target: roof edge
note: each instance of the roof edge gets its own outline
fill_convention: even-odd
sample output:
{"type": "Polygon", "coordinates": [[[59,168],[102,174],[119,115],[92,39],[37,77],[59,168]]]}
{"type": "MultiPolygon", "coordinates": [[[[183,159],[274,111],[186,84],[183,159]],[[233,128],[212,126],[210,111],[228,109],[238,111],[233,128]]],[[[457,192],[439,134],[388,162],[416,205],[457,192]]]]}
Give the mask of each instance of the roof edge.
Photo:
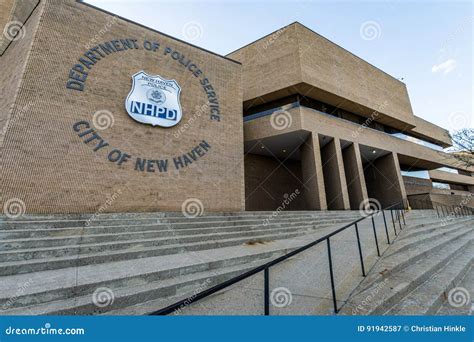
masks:
{"type": "Polygon", "coordinates": [[[303,26],[302,24],[297,21],[295,21],[291,23],[276,30],[272,31],[272,32],[261,37],[241,47],[226,54],[226,56],[228,56],[234,53],[251,45],[272,35],[279,31],[284,30],[289,27],[295,24],[299,24],[303,26]]]}
{"type": "Polygon", "coordinates": [[[109,15],[116,17],[127,22],[138,26],[159,34],[176,41],[190,46],[198,49],[202,51],[213,55],[229,61],[237,64],[242,65],[242,63],[226,56],[221,55],[217,53],[198,46],[187,42],[178,38],[172,36],[137,22],[118,15],[109,11],[103,9],[88,3],[83,0],[76,0],[76,2],[109,15]]]}
{"type": "Polygon", "coordinates": [[[274,31],[243,46],[225,55],[228,56],[259,41],[264,39],[274,34],[279,31],[287,28],[292,25],[299,25],[304,28],[316,35],[335,45],[341,49],[367,64],[378,70],[391,78],[402,84],[406,87],[406,83],[397,78],[367,61],[360,57],[343,47],[327,38],[320,34],[303,24],[298,21],[295,21],[274,31]]]}

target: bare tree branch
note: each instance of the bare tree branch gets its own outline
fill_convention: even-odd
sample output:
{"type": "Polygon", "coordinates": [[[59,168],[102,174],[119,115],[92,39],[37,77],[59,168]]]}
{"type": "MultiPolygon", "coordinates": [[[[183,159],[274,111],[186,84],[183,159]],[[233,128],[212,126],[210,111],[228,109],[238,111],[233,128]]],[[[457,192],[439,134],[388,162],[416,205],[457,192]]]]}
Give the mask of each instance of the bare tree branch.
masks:
{"type": "Polygon", "coordinates": [[[455,158],[465,167],[469,168],[474,166],[474,129],[470,128],[465,128],[454,132],[451,137],[452,138],[453,146],[447,151],[455,158]]]}

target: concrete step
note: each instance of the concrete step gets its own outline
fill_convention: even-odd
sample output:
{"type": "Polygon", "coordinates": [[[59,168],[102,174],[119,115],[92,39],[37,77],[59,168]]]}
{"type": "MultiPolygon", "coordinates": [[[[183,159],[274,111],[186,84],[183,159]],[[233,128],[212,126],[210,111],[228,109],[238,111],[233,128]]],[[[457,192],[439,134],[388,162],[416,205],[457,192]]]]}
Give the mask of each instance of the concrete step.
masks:
{"type": "Polygon", "coordinates": [[[450,290],[456,286],[466,273],[472,266],[473,256],[467,250],[463,250],[462,253],[458,253],[448,262],[440,268],[429,278],[405,296],[402,300],[385,312],[384,315],[432,315],[437,312],[450,290]]]}
{"type": "MultiPolygon", "coordinates": [[[[113,304],[103,307],[99,307],[94,304],[91,294],[80,296],[24,307],[6,310],[1,314],[14,315],[94,315],[105,313],[112,310],[117,310],[132,305],[153,299],[161,299],[163,307],[174,302],[168,297],[185,297],[193,294],[193,289],[197,289],[212,286],[243,273],[257,266],[265,261],[260,261],[260,263],[255,262],[251,262],[240,265],[225,267],[212,271],[207,271],[188,274],[173,278],[127,287],[120,287],[113,290],[113,304]]],[[[153,307],[150,311],[156,310],[162,307],[153,307]]]]}
{"type": "Polygon", "coordinates": [[[17,239],[0,240],[0,251],[6,251],[27,249],[42,248],[65,246],[69,248],[70,245],[82,245],[104,243],[120,242],[127,241],[127,242],[141,240],[141,241],[150,240],[159,241],[163,244],[193,242],[208,238],[210,239],[229,238],[241,236],[252,236],[262,234],[267,232],[272,233],[298,232],[300,231],[309,232],[313,230],[323,228],[334,225],[333,223],[306,225],[302,226],[295,223],[289,224],[282,224],[278,226],[265,227],[261,226],[255,227],[240,226],[221,228],[216,227],[201,229],[171,230],[161,231],[151,231],[128,233],[118,233],[86,235],[76,235],[64,237],[29,238],[17,239]]]}
{"type": "MultiPolygon", "coordinates": [[[[465,272],[464,277],[459,280],[459,283],[455,284],[456,288],[452,288],[448,291],[445,291],[440,297],[438,302],[439,306],[436,312],[432,312],[431,314],[438,315],[447,315],[466,316],[474,314],[474,267],[471,260],[470,268],[465,272]],[[453,292],[451,293],[452,303],[450,303],[448,299],[452,289],[453,292]]],[[[436,309],[435,305],[434,309],[436,309]]]]}
{"type": "Polygon", "coordinates": [[[3,292],[0,296],[0,307],[8,306],[8,309],[23,308],[53,301],[64,300],[74,296],[86,296],[92,294],[97,288],[104,287],[114,289],[122,287],[140,286],[151,282],[155,282],[178,277],[184,274],[212,271],[221,268],[261,262],[270,258],[275,258],[291,250],[291,245],[276,244],[257,249],[249,247],[225,248],[219,253],[218,251],[198,253],[192,253],[163,257],[146,258],[138,261],[125,261],[99,265],[79,267],[77,270],[73,268],[60,270],[40,272],[26,275],[20,275],[9,277],[8,284],[1,285],[13,289],[17,284],[34,283],[40,279],[44,279],[40,286],[32,287],[26,287],[19,297],[17,292],[13,293],[3,292]],[[14,302],[9,303],[10,298],[17,294],[14,302]],[[53,281],[62,278],[61,282],[53,281]]]}
{"type": "Polygon", "coordinates": [[[329,222],[338,222],[350,220],[354,220],[354,216],[350,215],[345,217],[333,218],[329,217],[309,218],[304,217],[286,218],[281,218],[270,221],[266,221],[262,219],[249,218],[244,220],[202,221],[197,222],[193,220],[189,220],[176,223],[166,223],[154,221],[150,223],[123,224],[115,223],[117,224],[93,225],[88,226],[76,225],[72,225],[64,227],[59,226],[49,227],[47,225],[43,226],[23,226],[11,229],[6,229],[0,230],[0,232],[6,233],[28,231],[33,232],[43,230],[58,232],[62,230],[75,229],[81,228],[87,231],[99,228],[104,229],[108,229],[114,231],[123,231],[140,230],[144,227],[149,228],[154,227],[164,229],[170,228],[177,229],[202,228],[211,227],[223,227],[249,225],[254,226],[267,226],[278,223],[305,222],[312,222],[316,221],[329,222]]]}
{"type": "MultiPolygon", "coordinates": [[[[384,314],[394,305],[400,302],[412,291],[428,280],[438,270],[455,258],[466,252],[472,247],[472,238],[466,241],[462,239],[456,241],[442,248],[431,254],[429,258],[421,260],[397,274],[397,277],[393,277],[389,280],[389,284],[390,291],[387,291],[385,300],[370,311],[370,315],[380,315],[384,314]]],[[[436,297],[440,294],[424,294],[430,297],[436,297]]]]}
{"type": "MultiPolygon", "coordinates": [[[[424,222],[420,224],[412,226],[409,233],[404,234],[398,239],[399,241],[426,234],[437,231],[445,227],[449,227],[445,223],[439,220],[428,222],[424,222]]],[[[458,224],[471,222],[473,220],[470,218],[460,218],[452,221],[450,224],[458,224]]]]}
{"type": "Polygon", "coordinates": [[[162,246],[145,247],[134,245],[129,249],[122,249],[102,251],[100,249],[101,245],[94,246],[92,249],[100,250],[96,253],[87,252],[81,247],[75,249],[81,253],[71,254],[64,248],[25,251],[21,253],[4,253],[10,258],[15,260],[5,261],[0,263],[0,276],[10,275],[69,267],[75,267],[84,265],[155,256],[173,254],[191,251],[195,251],[233,246],[246,244],[262,243],[304,235],[304,233],[291,233],[254,236],[250,238],[239,238],[191,243],[162,246]],[[67,254],[60,257],[60,253],[67,254]],[[53,253],[58,250],[57,254],[53,253]]]}
{"type": "Polygon", "coordinates": [[[204,242],[234,241],[236,245],[254,241],[269,241],[291,237],[304,234],[311,231],[304,227],[300,229],[283,229],[275,231],[263,230],[264,231],[210,234],[205,234],[167,238],[146,239],[136,240],[104,242],[89,244],[63,245],[55,247],[20,249],[4,251],[0,252],[0,262],[37,259],[52,257],[60,257],[120,250],[132,250],[140,248],[155,247],[164,247],[178,245],[183,245],[198,244],[204,242]]]}
{"type": "Polygon", "coordinates": [[[426,233],[422,234],[406,234],[410,236],[401,236],[396,242],[393,247],[386,255],[386,257],[390,257],[397,254],[401,254],[405,252],[410,249],[417,249],[426,242],[434,242],[444,238],[451,235],[455,234],[460,231],[468,231],[472,228],[466,228],[465,222],[455,222],[448,226],[441,226],[434,230],[428,229],[426,233]],[[406,237],[403,240],[402,237],[406,237]]]}
{"type": "Polygon", "coordinates": [[[462,229],[457,229],[450,233],[441,235],[434,239],[430,237],[420,238],[416,241],[408,242],[408,247],[404,244],[398,244],[397,240],[386,253],[382,259],[378,261],[372,270],[359,286],[358,291],[361,292],[372,288],[374,283],[382,283],[384,278],[396,273],[425,258],[429,258],[430,254],[436,252],[438,249],[443,248],[451,243],[464,238],[473,232],[472,227],[465,227],[462,229]],[[395,253],[399,249],[403,249],[403,253],[395,253]]]}
{"type": "MultiPolygon", "coordinates": [[[[129,219],[152,218],[188,218],[181,212],[136,212],[124,213],[119,213],[86,214],[53,214],[45,215],[39,214],[35,215],[27,214],[17,218],[10,218],[4,215],[0,215],[0,222],[15,221],[47,221],[70,220],[110,219],[129,219]]],[[[219,217],[223,218],[228,217],[258,216],[278,216],[276,217],[311,215],[315,216],[328,215],[345,215],[349,212],[355,213],[360,211],[355,210],[351,211],[343,210],[317,211],[247,211],[223,212],[206,212],[201,215],[197,216],[197,218],[204,217],[219,217]]]]}
{"type": "Polygon", "coordinates": [[[472,247],[473,231],[471,226],[452,234],[447,234],[441,239],[434,241],[428,239],[424,241],[420,240],[418,248],[413,248],[399,254],[394,254],[380,259],[370,273],[361,283],[350,298],[347,305],[343,309],[344,314],[353,314],[354,308],[358,308],[355,314],[382,314],[401,301],[405,296],[427,280],[447,263],[460,254],[468,251],[472,247]]]}
{"type": "Polygon", "coordinates": [[[0,230],[0,239],[14,239],[31,238],[54,237],[64,237],[78,235],[83,236],[87,235],[102,234],[132,233],[137,232],[162,232],[166,233],[173,232],[179,233],[182,232],[185,234],[189,231],[197,231],[202,230],[203,232],[215,230],[224,231],[240,230],[260,228],[278,228],[292,226],[338,224],[353,221],[351,217],[343,219],[321,219],[317,220],[311,219],[307,219],[280,220],[266,224],[261,221],[240,221],[238,225],[236,222],[230,222],[211,224],[194,224],[190,223],[177,225],[151,224],[146,225],[112,226],[70,227],[65,228],[43,229],[22,229],[0,230]]]}
{"type": "Polygon", "coordinates": [[[290,214],[282,213],[277,215],[261,214],[231,215],[225,216],[221,215],[213,216],[201,216],[190,218],[182,215],[175,217],[150,216],[131,218],[127,217],[121,218],[100,218],[92,220],[82,219],[67,219],[27,220],[23,219],[19,220],[5,220],[0,222],[0,229],[4,230],[11,229],[35,229],[98,226],[113,226],[122,225],[124,226],[142,224],[204,224],[208,225],[214,222],[221,224],[230,222],[236,225],[238,221],[260,221],[260,223],[277,220],[306,219],[316,219],[323,218],[336,219],[352,217],[360,217],[360,213],[356,211],[349,211],[340,213],[322,212],[316,212],[304,214],[290,214]]]}

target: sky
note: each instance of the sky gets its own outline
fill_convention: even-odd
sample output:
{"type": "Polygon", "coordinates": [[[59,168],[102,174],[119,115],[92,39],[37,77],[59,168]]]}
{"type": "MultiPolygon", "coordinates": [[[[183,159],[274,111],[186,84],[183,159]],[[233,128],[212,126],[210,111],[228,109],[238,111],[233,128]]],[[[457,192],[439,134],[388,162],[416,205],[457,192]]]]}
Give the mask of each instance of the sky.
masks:
{"type": "Polygon", "coordinates": [[[250,1],[209,0],[205,1],[153,0],[86,0],[86,2],[126,18],[219,54],[225,55],[295,21],[299,22],[398,79],[402,79],[407,86],[414,114],[451,131],[465,127],[474,127],[473,59],[474,1],[405,1],[401,0],[379,1],[250,1]]]}

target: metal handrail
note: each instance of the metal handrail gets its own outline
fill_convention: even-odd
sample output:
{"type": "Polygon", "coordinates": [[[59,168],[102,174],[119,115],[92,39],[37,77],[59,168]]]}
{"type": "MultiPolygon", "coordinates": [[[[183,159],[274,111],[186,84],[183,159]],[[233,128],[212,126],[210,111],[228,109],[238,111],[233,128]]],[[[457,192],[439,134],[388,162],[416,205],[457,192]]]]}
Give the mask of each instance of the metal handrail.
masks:
{"type": "Polygon", "coordinates": [[[366,275],[358,227],[358,223],[368,218],[371,218],[378,257],[380,253],[374,219],[374,215],[382,212],[385,230],[388,244],[391,244],[389,237],[387,222],[384,211],[390,210],[393,228],[396,236],[398,235],[396,227],[396,220],[399,225],[399,230],[402,230],[402,219],[404,227],[406,225],[405,220],[404,212],[407,207],[405,200],[401,200],[385,208],[375,211],[369,215],[360,218],[310,243],[284,255],[223,282],[212,287],[204,290],[190,297],[186,298],[150,314],[151,315],[167,315],[224,289],[263,271],[264,273],[264,311],[265,315],[270,315],[269,294],[269,268],[282,262],[326,240],[327,244],[329,266],[333,304],[335,313],[339,312],[337,305],[332,262],[330,238],[354,225],[356,234],[362,273],[365,278],[366,275]]]}
{"type": "Polygon", "coordinates": [[[430,200],[412,199],[408,201],[414,204],[418,209],[425,210],[423,209],[431,210],[435,210],[437,214],[438,218],[452,216],[458,217],[474,215],[474,208],[468,206],[464,204],[460,204],[456,206],[452,205],[449,205],[430,200]]]}

